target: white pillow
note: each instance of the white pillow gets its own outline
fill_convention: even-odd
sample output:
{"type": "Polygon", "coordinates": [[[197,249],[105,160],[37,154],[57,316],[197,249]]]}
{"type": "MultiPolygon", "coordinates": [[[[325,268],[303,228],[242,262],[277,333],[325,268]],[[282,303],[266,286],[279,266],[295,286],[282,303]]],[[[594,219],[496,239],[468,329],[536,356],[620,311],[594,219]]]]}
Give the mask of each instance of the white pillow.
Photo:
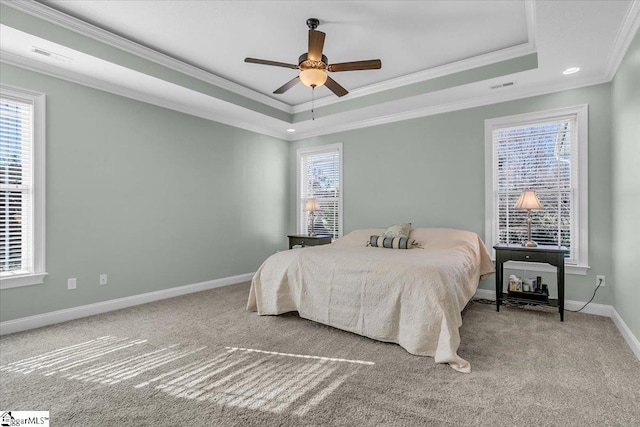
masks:
{"type": "Polygon", "coordinates": [[[396,224],[391,226],[387,228],[383,234],[383,237],[387,238],[388,237],[393,238],[397,237],[401,237],[408,238],[411,230],[411,223],[407,223],[403,224],[396,224]]]}

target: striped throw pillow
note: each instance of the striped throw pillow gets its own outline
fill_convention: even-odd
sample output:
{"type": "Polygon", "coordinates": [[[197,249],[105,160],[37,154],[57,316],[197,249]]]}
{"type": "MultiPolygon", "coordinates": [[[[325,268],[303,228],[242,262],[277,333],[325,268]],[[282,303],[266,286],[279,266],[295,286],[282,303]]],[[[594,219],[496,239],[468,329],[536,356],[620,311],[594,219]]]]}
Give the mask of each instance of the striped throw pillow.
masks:
{"type": "Polygon", "coordinates": [[[411,249],[415,244],[415,240],[404,237],[391,237],[375,236],[371,236],[367,246],[397,249],[411,249]]]}

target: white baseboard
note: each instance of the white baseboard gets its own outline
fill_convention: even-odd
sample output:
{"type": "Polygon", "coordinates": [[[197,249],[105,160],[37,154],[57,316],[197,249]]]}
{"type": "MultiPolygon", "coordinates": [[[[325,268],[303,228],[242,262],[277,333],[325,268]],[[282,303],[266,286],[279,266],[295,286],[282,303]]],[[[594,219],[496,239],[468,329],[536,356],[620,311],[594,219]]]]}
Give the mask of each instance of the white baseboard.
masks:
{"type": "MultiPolygon", "coordinates": [[[[581,312],[583,313],[596,315],[610,317],[638,359],[640,359],[640,343],[638,340],[617,312],[613,306],[609,305],[590,303],[581,312]]],[[[495,301],[495,290],[477,289],[474,298],[481,298],[495,301]]],[[[585,302],[570,300],[565,300],[565,309],[573,310],[577,310],[583,307],[585,302]]]]}
{"type": "Polygon", "coordinates": [[[612,308],[611,313],[611,317],[614,323],[618,328],[624,338],[638,359],[640,360],[640,342],[635,336],[627,325],[614,308],[612,308]]]}
{"type": "Polygon", "coordinates": [[[23,331],[107,312],[191,293],[227,286],[252,280],[254,272],[240,275],[223,278],[192,284],[141,294],[80,306],[2,322],[0,322],[0,335],[23,331]]]}
{"type": "MultiPolygon", "coordinates": [[[[590,314],[607,317],[611,317],[611,312],[614,308],[610,305],[608,305],[593,303],[589,303],[580,313],[590,314]]],[[[585,302],[579,301],[569,300],[565,300],[565,309],[572,310],[578,310],[582,308],[585,304],[585,302]]]]}

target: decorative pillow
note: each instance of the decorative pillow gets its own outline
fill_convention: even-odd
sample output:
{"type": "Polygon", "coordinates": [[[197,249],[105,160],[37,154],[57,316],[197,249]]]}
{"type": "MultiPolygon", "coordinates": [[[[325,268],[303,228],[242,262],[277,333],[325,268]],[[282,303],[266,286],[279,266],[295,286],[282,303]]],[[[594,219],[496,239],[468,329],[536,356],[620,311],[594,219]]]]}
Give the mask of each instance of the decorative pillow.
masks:
{"type": "Polygon", "coordinates": [[[379,247],[397,249],[410,249],[416,246],[415,240],[404,237],[391,237],[371,236],[367,245],[373,247],[379,247]]]}
{"type": "Polygon", "coordinates": [[[393,225],[387,228],[383,234],[383,237],[388,238],[392,238],[399,237],[408,238],[411,230],[411,223],[404,224],[399,224],[393,225]]]}

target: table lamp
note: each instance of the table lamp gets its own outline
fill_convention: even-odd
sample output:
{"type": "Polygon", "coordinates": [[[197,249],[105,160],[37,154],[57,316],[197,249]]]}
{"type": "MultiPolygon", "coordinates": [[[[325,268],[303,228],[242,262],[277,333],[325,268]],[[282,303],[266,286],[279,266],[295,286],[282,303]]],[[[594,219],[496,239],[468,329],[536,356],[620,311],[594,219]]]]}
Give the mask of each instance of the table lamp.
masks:
{"type": "Polygon", "coordinates": [[[320,211],[321,209],[317,199],[313,198],[310,198],[305,201],[304,211],[310,213],[310,230],[308,234],[311,238],[315,236],[314,228],[315,216],[315,211],[320,211]]]}
{"type": "Polygon", "coordinates": [[[543,206],[538,199],[536,192],[533,190],[523,190],[514,208],[520,210],[527,210],[528,213],[527,218],[528,233],[528,237],[527,241],[523,242],[521,246],[528,247],[537,247],[537,243],[531,240],[531,209],[543,209],[543,206]]]}

